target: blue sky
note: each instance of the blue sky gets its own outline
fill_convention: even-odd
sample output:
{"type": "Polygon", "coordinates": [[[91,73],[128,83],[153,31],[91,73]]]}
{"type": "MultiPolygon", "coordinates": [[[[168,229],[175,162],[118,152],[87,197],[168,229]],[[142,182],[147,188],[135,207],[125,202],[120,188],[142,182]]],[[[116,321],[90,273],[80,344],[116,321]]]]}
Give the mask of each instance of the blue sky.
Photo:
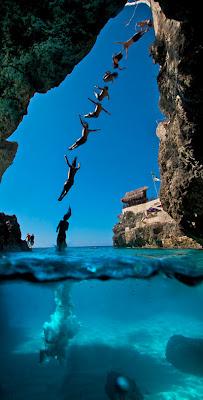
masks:
{"type": "Polygon", "coordinates": [[[107,245],[112,243],[112,229],[122,208],[120,199],[126,192],[144,185],[149,186],[149,196],[154,196],[151,174],[152,169],[158,176],[158,140],[155,133],[157,121],[163,118],[158,108],[158,92],[156,80],[158,70],[149,54],[149,47],[154,39],[153,29],[130,48],[128,60],[121,63],[128,68],[119,73],[119,77],[113,84],[109,83],[110,93],[110,101],[104,99],[103,106],[111,112],[111,117],[103,112],[98,119],[89,120],[91,129],[101,128],[100,132],[90,134],[87,144],[69,153],[67,148],[82,134],[78,115],[94,110],[87,97],[93,98],[93,87],[96,83],[102,86],[102,77],[105,71],[111,69],[111,59],[113,53],[120,50],[121,46],[112,42],[126,40],[135,33],[135,21],[147,18],[150,14],[149,8],[143,4],[137,7],[135,17],[129,26],[125,26],[133,12],[133,7],[127,7],[115,18],[111,20],[101,32],[93,49],[64,81],[59,87],[51,90],[46,94],[36,94],[30,103],[27,115],[10,139],[19,142],[19,148],[13,164],[4,175],[0,187],[0,210],[9,214],[16,214],[20,223],[23,236],[28,232],[36,234],[36,246],[50,246],[55,244],[56,236],[56,226],[71,204],[72,213],[68,237],[69,245],[107,245]],[[75,155],[82,166],[75,179],[75,185],[61,203],[57,201],[67,175],[67,167],[64,160],[65,152],[71,161],[75,155]]]}

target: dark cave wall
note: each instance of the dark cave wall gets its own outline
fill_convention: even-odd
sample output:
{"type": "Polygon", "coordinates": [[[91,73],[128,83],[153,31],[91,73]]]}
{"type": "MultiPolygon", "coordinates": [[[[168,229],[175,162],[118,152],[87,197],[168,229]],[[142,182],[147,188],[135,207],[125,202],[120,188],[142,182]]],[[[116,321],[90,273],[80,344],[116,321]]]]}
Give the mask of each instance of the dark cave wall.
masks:
{"type": "Polygon", "coordinates": [[[36,92],[43,93],[54,87],[59,85],[79,61],[85,57],[95,43],[98,33],[110,18],[115,16],[125,4],[125,0],[70,0],[5,0],[0,3],[0,92],[0,178],[14,159],[17,149],[17,144],[6,140],[16,129],[26,113],[30,99],[36,92]]]}

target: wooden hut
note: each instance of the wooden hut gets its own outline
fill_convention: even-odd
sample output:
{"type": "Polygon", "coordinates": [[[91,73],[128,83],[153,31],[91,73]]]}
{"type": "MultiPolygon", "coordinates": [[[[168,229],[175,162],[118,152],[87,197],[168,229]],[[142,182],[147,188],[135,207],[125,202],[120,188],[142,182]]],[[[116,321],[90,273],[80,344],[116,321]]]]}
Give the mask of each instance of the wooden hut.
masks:
{"type": "Polygon", "coordinates": [[[144,187],[139,188],[130,192],[127,192],[123,198],[120,200],[124,203],[123,208],[129,207],[145,203],[148,201],[146,192],[147,192],[148,187],[144,186],[144,187]]]}

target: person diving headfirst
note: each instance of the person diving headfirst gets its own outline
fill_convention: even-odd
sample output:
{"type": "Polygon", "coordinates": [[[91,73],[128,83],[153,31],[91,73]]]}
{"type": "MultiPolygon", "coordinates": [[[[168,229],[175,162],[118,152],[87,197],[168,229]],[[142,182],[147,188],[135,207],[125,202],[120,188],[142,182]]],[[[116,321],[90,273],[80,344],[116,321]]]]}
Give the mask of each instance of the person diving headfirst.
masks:
{"type": "Polygon", "coordinates": [[[69,166],[68,177],[64,184],[64,187],[61,194],[58,199],[58,201],[61,201],[66,195],[70,189],[73,185],[74,183],[74,179],[75,175],[80,168],[80,164],[79,162],[77,167],[76,163],[77,165],[77,157],[74,158],[72,164],[70,164],[66,155],[64,157],[68,166],[69,166]]]}
{"type": "Polygon", "coordinates": [[[81,117],[81,115],[79,115],[80,121],[83,128],[82,131],[82,135],[73,145],[69,147],[69,150],[73,150],[86,142],[88,138],[89,133],[92,132],[96,132],[102,130],[100,129],[89,129],[89,125],[88,123],[83,121],[81,117]]]}

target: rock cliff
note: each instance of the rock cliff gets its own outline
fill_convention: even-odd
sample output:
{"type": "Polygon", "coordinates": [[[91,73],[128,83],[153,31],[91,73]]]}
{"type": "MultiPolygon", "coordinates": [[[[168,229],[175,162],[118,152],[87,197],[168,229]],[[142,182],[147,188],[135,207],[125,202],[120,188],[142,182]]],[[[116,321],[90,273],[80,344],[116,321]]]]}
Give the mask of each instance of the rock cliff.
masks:
{"type": "Polygon", "coordinates": [[[19,224],[15,215],[11,216],[5,215],[4,213],[0,213],[0,251],[7,251],[14,250],[16,251],[21,250],[25,251],[29,250],[26,241],[21,239],[21,233],[19,224]]]}
{"type": "Polygon", "coordinates": [[[203,248],[200,244],[192,238],[185,235],[185,234],[178,224],[162,209],[158,209],[158,211],[147,214],[145,211],[151,207],[156,207],[160,200],[158,199],[132,207],[125,208],[119,218],[119,222],[115,225],[113,230],[114,234],[113,239],[113,243],[115,247],[148,247],[155,248],[159,247],[168,248],[203,248]]]}
{"type": "Polygon", "coordinates": [[[135,216],[132,212],[126,212],[121,218],[118,224],[115,225],[113,230],[114,234],[113,239],[113,243],[115,247],[138,247],[157,248],[161,247],[166,248],[202,248],[201,245],[191,238],[186,236],[175,221],[171,222],[156,222],[138,227],[136,227],[139,217],[141,218],[141,216],[135,216]]]}
{"type": "Polygon", "coordinates": [[[151,0],[156,40],[151,49],[154,60],[161,65],[158,77],[158,83],[160,91],[160,108],[167,118],[164,123],[160,123],[157,129],[157,133],[160,139],[159,162],[161,178],[162,182],[160,196],[163,207],[187,233],[201,241],[203,237],[203,154],[200,143],[203,125],[203,98],[202,75],[201,68],[203,51],[200,18],[196,13],[192,2],[185,1],[151,0]]]}

